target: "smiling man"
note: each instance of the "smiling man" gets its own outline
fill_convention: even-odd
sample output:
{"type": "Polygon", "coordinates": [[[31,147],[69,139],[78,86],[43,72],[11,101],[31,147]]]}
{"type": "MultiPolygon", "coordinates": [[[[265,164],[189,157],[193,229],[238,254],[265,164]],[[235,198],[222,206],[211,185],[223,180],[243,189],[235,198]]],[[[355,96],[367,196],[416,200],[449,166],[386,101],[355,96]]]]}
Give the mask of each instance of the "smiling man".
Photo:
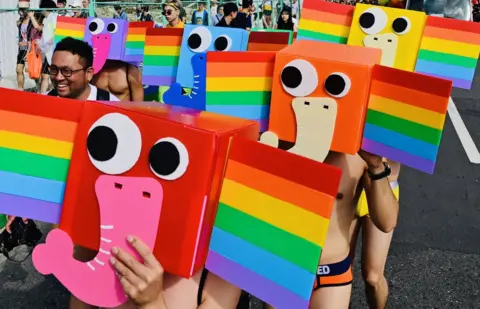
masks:
{"type": "Polygon", "coordinates": [[[56,47],[52,58],[52,62],[49,71],[54,88],[47,95],[80,100],[101,101],[119,101],[119,99],[107,91],[96,87],[90,84],[94,74],[93,63],[93,49],[88,43],[68,37],[59,42],[56,47]]]}

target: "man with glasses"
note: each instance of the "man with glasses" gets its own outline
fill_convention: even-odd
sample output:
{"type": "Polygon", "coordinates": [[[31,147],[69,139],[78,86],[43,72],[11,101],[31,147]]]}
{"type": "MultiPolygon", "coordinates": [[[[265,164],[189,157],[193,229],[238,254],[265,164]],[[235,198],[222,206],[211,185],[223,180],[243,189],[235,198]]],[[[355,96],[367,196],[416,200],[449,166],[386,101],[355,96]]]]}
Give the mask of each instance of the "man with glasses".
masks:
{"type": "Polygon", "coordinates": [[[119,101],[119,99],[110,93],[102,89],[96,87],[90,84],[94,74],[93,65],[93,49],[89,44],[81,40],[78,40],[68,37],[57,43],[52,59],[52,63],[49,69],[50,77],[55,88],[47,95],[80,100],[101,101],[119,101]]]}

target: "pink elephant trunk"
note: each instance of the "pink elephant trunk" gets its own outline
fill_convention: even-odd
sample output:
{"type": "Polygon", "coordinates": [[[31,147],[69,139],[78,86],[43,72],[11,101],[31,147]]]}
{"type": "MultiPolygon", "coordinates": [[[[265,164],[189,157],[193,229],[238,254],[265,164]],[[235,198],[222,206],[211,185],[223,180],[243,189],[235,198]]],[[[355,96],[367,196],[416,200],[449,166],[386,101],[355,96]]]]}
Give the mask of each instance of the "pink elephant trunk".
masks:
{"type": "Polygon", "coordinates": [[[101,35],[96,35],[92,36],[92,44],[94,55],[94,63],[93,61],[94,74],[96,74],[102,69],[108,58],[110,52],[111,42],[111,36],[108,34],[103,34],[101,35]]]}

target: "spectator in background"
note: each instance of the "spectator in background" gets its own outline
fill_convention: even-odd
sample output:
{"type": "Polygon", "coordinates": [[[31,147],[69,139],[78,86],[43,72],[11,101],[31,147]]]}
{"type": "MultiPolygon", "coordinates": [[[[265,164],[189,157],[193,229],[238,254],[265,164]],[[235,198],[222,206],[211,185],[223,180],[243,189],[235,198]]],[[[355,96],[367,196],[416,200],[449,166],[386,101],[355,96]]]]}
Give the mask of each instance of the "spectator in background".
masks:
{"type": "MultiPolygon", "coordinates": [[[[80,9],[84,8],[83,7],[81,0],[75,0],[71,6],[73,9],[71,12],[70,16],[74,18],[81,18],[82,12],[80,9]]],[[[87,16],[88,18],[88,15],[87,16]]]]}
{"type": "Polygon", "coordinates": [[[17,22],[18,32],[18,44],[17,65],[16,69],[17,77],[17,83],[18,89],[23,90],[24,88],[24,73],[26,58],[29,47],[30,38],[31,32],[32,27],[33,29],[32,23],[28,14],[24,10],[20,10],[19,13],[20,17],[17,22]]]}
{"type": "Polygon", "coordinates": [[[238,12],[236,17],[233,21],[233,27],[238,28],[244,29],[248,31],[250,31],[252,27],[252,20],[250,16],[251,9],[252,5],[253,5],[252,0],[242,0],[242,9],[238,12]]]}
{"type": "Polygon", "coordinates": [[[291,4],[292,10],[291,9],[292,14],[292,18],[295,19],[297,19],[297,17],[299,10],[299,4],[298,0],[292,0],[291,4]]]}
{"type": "Polygon", "coordinates": [[[114,7],[115,12],[113,16],[114,19],[119,19],[128,20],[128,16],[127,15],[123,10],[121,6],[117,5],[114,7]]]}
{"type": "Polygon", "coordinates": [[[178,6],[178,4],[173,1],[163,5],[163,11],[162,13],[165,17],[168,23],[165,28],[184,28],[184,24],[180,19],[180,9],[178,6]]]}
{"type": "Polygon", "coordinates": [[[293,21],[292,17],[291,10],[288,6],[284,6],[279,16],[276,24],[273,29],[284,30],[297,31],[295,23],[293,21]]]}
{"type": "Polygon", "coordinates": [[[212,16],[212,17],[217,15],[218,13],[218,8],[219,4],[218,0],[211,0],[210,7],[210,16],[212,16]]]}
{"type": "Polygon", "coordinates": [[[204,2],[200,2],[199,1],[197,10],[193,12],[192,17],[192,24],[200,25],[204,25],[208,26],[208,13],[205,8],[205,4],[204,2]]]}
{"type": "Polygon", "coordinates": [[[66,16],[67,14],[66,5],[67,7],[67,1],[65,0],[57,0],[57,8],[61,9],[57,11],[58,15],[61,16],[66,16]]]}
{"type": "Polygon", "coordinates": [[[218,22],[216,26],[219,27],[233,27],[233,22],[237,16],[238,12],[238,7],[234,2],[229,2],[224,4],[224,17],[218,22]]]}
{"type": "Polygon", "coordinates": [[[153,21],[153,18],[149,12],[149,6],[143,6],[142,9],[142,13],[141,13],[139,21],[145,22],[152,21],[153,21]]]}
{"type": "Polygon", "coordinates": [[[268,29],[272,27],[272,0],[263,0],[262,5],[263,14],[262,19],[263,28],[266,29],[268,29]]]}
{"type": "MultiPolygon", "coordinates": [[[[78,17],[81,18],[85,18],[85,19],[89,17],[89,12],[87,10],[83,10],[78,17]]],[[[90,2],[88,1],[90,0],[82,0],[82,8],[87,9],[89,9],[90,2]]],[[[96,12],[94,16],[97,17],[97,16],[96,12]]]]}
{"type": "Polygon", "coordinates": [[[224,16],[224,7],[223,5],[219,5],[217,9],[217,14],[213,16],[212,17],[212,25],[215,26],[221,21],[224,16]]]}

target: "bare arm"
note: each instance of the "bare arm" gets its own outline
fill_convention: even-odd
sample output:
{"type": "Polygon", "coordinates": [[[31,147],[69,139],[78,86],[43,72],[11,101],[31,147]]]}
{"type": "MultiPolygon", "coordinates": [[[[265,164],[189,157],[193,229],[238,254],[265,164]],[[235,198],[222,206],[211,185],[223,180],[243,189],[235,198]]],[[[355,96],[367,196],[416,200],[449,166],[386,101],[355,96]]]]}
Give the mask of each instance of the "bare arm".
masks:
{"type": "Polygon", "coordinates": [[[34,28],[39,31],[42,31],[43,27],[43,26],[39,24],[34,15],[35,14],[29,14],[31,22],[32,22],[34,28]]]}
{"type": "Polygon", "coordinates": [[[238,305],[241,294],[241,289],[211,273],[209,273],[205,283],[204,290],[202,296],[202,302],[198,309],[235,309],[238,305]]]}
{"type": "Polygon", "coordinates": [[[144,100],[144,89],[142,83],[142,75],[140,69],[132,65],[129,65],[128,76],[128,81],[130,85],[131,91],[131,95],[132,101],[141,102],[144,100]]]}

